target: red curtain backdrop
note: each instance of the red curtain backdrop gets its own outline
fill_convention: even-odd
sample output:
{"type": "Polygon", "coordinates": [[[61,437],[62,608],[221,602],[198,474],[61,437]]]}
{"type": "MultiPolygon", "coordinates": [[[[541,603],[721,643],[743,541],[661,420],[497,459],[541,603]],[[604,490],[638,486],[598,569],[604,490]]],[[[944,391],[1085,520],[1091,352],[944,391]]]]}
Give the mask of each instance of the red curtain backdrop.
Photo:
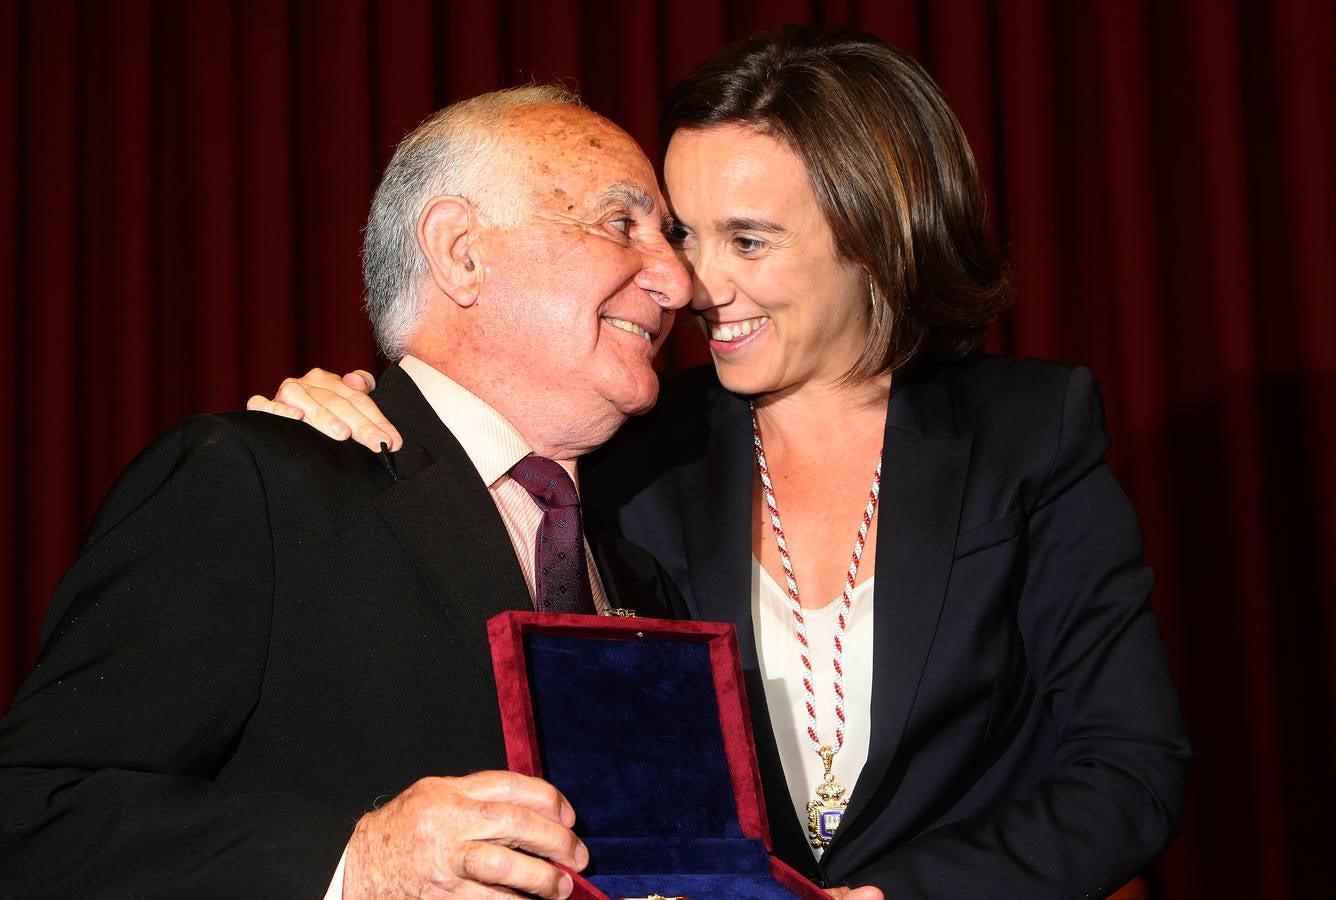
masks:
{"type": "MultiPolygon", "coordinates": [[[[157,431],[191,412],[231,408],[313,363],[340,369],[373,364],[373,346],[359,306],[359,233],[379,171],[399,137],[434,109],[470,94],[534,79],[571,83],[658,156],[657,109],[666,87],[724,41],[789,22],[855,23],[915,53],[936,76],[969,133],[989,192],[993,229],[1014,260],[1019,303],[992,339],[994,348],[1088,364],[1101,379],[1116,443],[1112,462],[1143,518],[1160,617],[1198,755],[1185,832],[1158,866],[1164,895],[1173,898],[1319,896],[1329,883],[1336,690],[1336,469],[1336,311],[1334,146],[1336,13],[1326,1],[1133,0],[1085,3],[1033,0],[673,2],[576,2],[572,0],[197,2],[35,0],[0,4],[0,123],[0,211],[0,354],[12,389],[0,391],[1,465],[11,473],[0,485],[0,705],[32,665],[46,602],[113,477],[157,431]]],[[[684,331],[666,353],[669,368],[704,360],[700,344],[684,331]]]]}

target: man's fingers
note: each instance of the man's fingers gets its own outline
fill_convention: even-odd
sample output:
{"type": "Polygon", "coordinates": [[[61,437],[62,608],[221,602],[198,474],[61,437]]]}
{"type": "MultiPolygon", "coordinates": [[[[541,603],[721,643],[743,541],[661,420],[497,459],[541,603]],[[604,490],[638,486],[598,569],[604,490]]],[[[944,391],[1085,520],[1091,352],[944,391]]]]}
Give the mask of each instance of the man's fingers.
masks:
{"type": "Polygon", "coordinates": [[[575,812],[567,800],[553,785],[542,779],[507,771],[494,770],[475,773],[455,780],[454,787],[474,800],[510,803],[526,808],[568,828],[574,825],[576,818],[575,812]]]}
{"type": "Polygon", "coordinates": [[[484,885],[515,889],[529,895],[560,900],[570,896],[573,890],[573,882],[570,876],[548,862],[495,843],[484,841],[467,841],[456,846],[451,864],[456,874],[461,878],[484,885]]]}
{"type": "Polygon", "coordinates": [[[574,887],[569,871],[582,869],[589,863],[589,852],[571,829],[552,815],[563,816],[572,824],[575,816],[559,792],[542,780],[494,770],[460,777],[424,777],[380,808],[362,817],[348,845],[344,896],[367,896],[398,892],[416,896],[424,885],[470,900],[522,895],[549,898],[568,898],[574,887]]]}
{"type": "Polygon", "coordinates": [[[578,870],[583,869],[589,862],[588,850],[573,831],[545,815],[514,803],[482,801],[471,812],[472,823],[467,832],[476,839],[522,850],[578,870]]]}

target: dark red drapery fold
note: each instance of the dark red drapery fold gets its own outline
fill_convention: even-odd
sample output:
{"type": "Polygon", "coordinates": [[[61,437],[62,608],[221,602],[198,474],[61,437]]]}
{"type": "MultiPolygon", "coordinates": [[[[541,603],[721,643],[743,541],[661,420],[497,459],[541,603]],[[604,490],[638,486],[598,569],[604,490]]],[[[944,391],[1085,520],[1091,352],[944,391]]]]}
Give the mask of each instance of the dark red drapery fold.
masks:
{"type": "MultiPolygon", "coordinates": [[[[379,170],[402,134],[442,104],[508,83],[557,79],[574,86],[658,156],[657,111],[664,89],[723,41],[788,22],[856,23],[916,53],[939,80],[971,138],[989,194],[993,232],[1014,261],[1019,301],[990,346],[1088,364],[1101,379],[1115,440],[1113,463],[1143,517],[1149,560],[1160,575],[1155,599],[1198,753],[1185,832],[1159,865],[1167,897],[1308,896],[1323,886],[1328,813],[1336,804],[1336,469],[1336,292],[1333,154],[1336,149],[1336,11],[1322,0],[1056,3],[1051,0],[788,0],[772,3],[376,0],[164,3],[151,0],[34,0],[0,5],[0,120],[15,125],[0,134],[0,284],[11,298],[0,316],[0,350],[14,388],[0,396],[3,534],[0,544],[0,704],[32,665],[45,603],[113,477],[156,431],[190,412],[231,407],[314,363],[337,369],[371,365],[373,346],[359,308],[359,234],[379,170]]],[[[665,354],[669,368],[705,359],[689,322],[665,354]]]]}

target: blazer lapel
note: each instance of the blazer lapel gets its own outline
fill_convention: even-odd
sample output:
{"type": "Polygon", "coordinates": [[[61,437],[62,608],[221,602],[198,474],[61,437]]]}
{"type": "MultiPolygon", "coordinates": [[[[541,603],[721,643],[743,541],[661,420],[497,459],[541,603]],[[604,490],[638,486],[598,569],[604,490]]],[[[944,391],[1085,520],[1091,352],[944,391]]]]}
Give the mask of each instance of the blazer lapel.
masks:
{"type": "Polygon", "coordinates": [[[683,470],[678,494],[696,618],[735,624],[758,761],[762,776],[772,846],[785,858],[799,862],[805,854],[811,862],[804,874],[815,877],[816,867],[800,823],[793,810],[769,714],[759,664],[751,612],[752,580],[752,487],[755,476],[751,416],[747,400],[724,391],[711,408],[710,439],[704,455],[694,467],[683,470]]]}
{"type": "Polygon", "coordinates": [[[488,491],[456,439],[440,421],[407,374],[396,366],[387,370],[374,396],[388,418],[396,422],[405,438],[404,448],[392,455],[394,480],[383,492],[378,503],[380,515],[408,553],[433,596],[442,603],[449,618],[456,623],[479,623],[502,610],[533,608],[507,533],[488,491]]]}
{"type": "Polygon", "coordinates": [[[751,421],[747,400],[723,392],[712,406],[708,446],[699,461],[681,470],[678,497],[691,585],[692,614],[699,619],[734,623],[744,670],[758,668],[750,611],[751,583],[751,480],[754,476],[751,455],[751,421]]]}
{"type": "Polygon", "coordinates": [[[924,382],[910,382],[893,393],[888,413],[884,447],[874,599],[874,658],[871,702],[872,714],[869,757],[857,782],[845,818],[830,848],[833,853],[854,830],[858,817],[871,801],[890,767],[905,730],[940,617],[949,580],[972,440],[969,434],[955,434],[948,387],[942,378],[924,382]]]}

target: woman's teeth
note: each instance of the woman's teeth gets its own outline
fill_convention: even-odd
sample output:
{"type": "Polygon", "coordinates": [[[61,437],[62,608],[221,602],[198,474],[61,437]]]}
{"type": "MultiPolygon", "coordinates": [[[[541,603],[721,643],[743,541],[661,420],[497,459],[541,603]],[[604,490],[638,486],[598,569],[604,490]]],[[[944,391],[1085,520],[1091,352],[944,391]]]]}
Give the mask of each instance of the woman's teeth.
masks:
{"type": "Polygon", "coordinates": [[[652,342],[652,337],[648,331],[642,327],[627,321],[611,317],[605,316],[604,321],[613,326],[627,332],[638,335],[648,341],[652,342]]]}
{"type": "Polygon", "coordinates": [[[731,323],[708,324],[708,333],[710,338],[717,341],[730,342],[746,336],[759,329],[768,321],[770,317],[759,317],[731,323]]]}

